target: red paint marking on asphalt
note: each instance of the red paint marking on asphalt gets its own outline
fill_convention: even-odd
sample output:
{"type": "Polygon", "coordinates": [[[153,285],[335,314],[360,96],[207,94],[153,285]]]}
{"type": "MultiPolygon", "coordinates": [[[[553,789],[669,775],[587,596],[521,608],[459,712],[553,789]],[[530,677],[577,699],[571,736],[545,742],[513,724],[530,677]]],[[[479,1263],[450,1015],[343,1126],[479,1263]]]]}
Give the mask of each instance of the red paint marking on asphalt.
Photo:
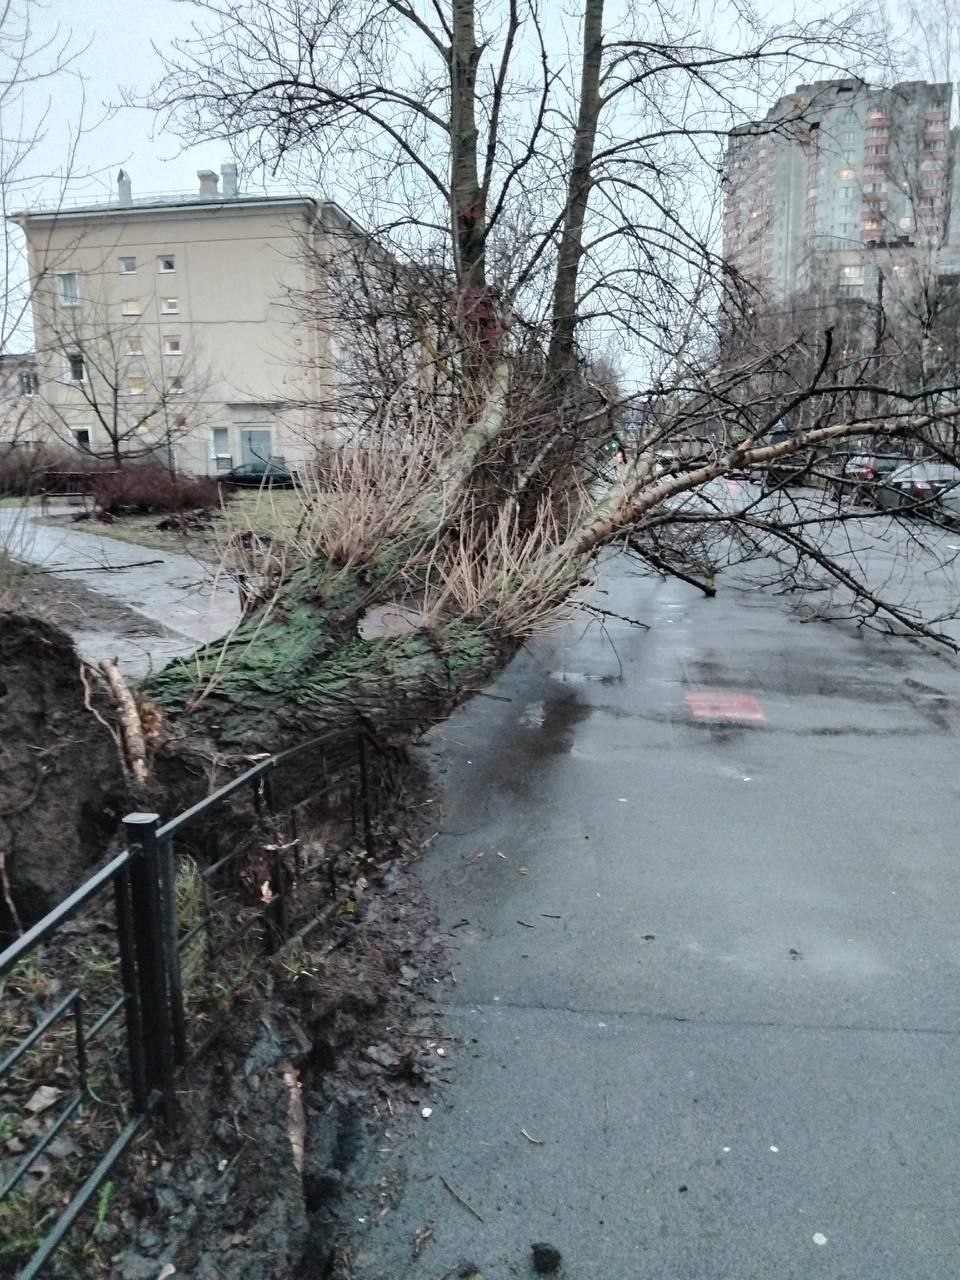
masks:
{"type": "Polygon", "coordinates": [[[766,723],[766,716],[760,702],[750,694],[729,691],[691,690],[685,694],[688,710],[696,718],[702,719],[762,723],[766,723]]]}

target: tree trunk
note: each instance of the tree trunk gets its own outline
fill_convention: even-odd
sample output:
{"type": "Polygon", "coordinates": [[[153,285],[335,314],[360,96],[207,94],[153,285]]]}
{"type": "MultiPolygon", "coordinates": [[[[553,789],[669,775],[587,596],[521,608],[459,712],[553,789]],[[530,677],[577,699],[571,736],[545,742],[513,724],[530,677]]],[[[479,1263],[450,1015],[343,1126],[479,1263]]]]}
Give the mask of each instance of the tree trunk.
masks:
{"type": "Polygon", "coordinates": [[[575,363],[575,342],[579,269],[583,253],[583,228],[592,185],[592,171],[596,134],[600,109],[600,77],[603,49],[603,20],[604,0],[587,0],[584,15],[580,94],[578,116],[572,151],[567,197],[553,295],[549,366],[556,382],[562,387],[575,363]]]}
{"type": "Polygon", "coordinates": [[[475,0],[454,0],[452,8],[452,38],[450,52],[450,70],[451,208],[453,243],[460,289],[467,299],[474,298],[485,290],[485,213],[478,169],[478,129],[476,119],[476,74],[481,52],[475,41],[475,0]]]}

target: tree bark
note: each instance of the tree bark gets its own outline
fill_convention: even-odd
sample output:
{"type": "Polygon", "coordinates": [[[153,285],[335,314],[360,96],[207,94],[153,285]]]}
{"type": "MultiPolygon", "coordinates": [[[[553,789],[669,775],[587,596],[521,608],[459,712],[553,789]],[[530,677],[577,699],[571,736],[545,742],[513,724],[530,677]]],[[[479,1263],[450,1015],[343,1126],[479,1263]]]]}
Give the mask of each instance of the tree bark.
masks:
{"type": "Polygon", "coordinates": [[[569,173],[567,196],[553,294],[551,332],[548,361],[554,379],[562,386],[575,364],[575,348],[578,280],[583,251],[583,228],[592,186],[592,170],[597,127],[600,109],[600,78],[603,50],[603,22],[604,0],[587,0],[584,12],[580,98],[569,173]]]}
{"type": "Polygon", "coordinates": [[[452,8],[452,39],[450,53],[451,210],[453,240],[460,289],[467,300],[477,298],[486,288],[485,255],[485,211],[478,167],[478,129],[476,119],[476,76],[481,50],[476,44],[474,0],[454,0],[452,8]]]}

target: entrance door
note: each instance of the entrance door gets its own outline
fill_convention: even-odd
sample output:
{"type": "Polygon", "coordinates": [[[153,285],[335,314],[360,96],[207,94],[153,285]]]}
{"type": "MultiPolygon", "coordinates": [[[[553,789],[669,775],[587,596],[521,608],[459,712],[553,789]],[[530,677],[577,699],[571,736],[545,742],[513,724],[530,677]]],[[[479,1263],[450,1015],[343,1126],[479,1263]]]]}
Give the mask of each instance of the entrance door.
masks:
{"type": "Polygon", "coordinates": [[[265,466],[269,463],[271,456],[271,432],[269,428],[245,428],[240,431],[242,462],[260,464],[265,466]]]}

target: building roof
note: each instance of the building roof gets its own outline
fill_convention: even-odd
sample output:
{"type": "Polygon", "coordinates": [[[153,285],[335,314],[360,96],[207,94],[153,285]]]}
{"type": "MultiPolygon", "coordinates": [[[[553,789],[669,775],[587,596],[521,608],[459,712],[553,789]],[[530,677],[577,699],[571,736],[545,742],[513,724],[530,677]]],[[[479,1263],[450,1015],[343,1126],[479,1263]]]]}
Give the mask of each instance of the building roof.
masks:
{"type": "Polygon", "coordinates": [[[48,207],[15,211],[6,217],[24,228],[31,223],[54,221],[88,221],[92,219],[140,217],[200,212],[249,212],[261,209],[301,208],[314,210],[321,219],[330,217],[334,221],[355,231],[362,232],[358,224],[334,202],[296,193],[226,196],[221,193],[213,196],[202,196],[194,192],[147,196],[122,203],[115,197],[105,200],[75,204],[65,200],[48,207]]]}

